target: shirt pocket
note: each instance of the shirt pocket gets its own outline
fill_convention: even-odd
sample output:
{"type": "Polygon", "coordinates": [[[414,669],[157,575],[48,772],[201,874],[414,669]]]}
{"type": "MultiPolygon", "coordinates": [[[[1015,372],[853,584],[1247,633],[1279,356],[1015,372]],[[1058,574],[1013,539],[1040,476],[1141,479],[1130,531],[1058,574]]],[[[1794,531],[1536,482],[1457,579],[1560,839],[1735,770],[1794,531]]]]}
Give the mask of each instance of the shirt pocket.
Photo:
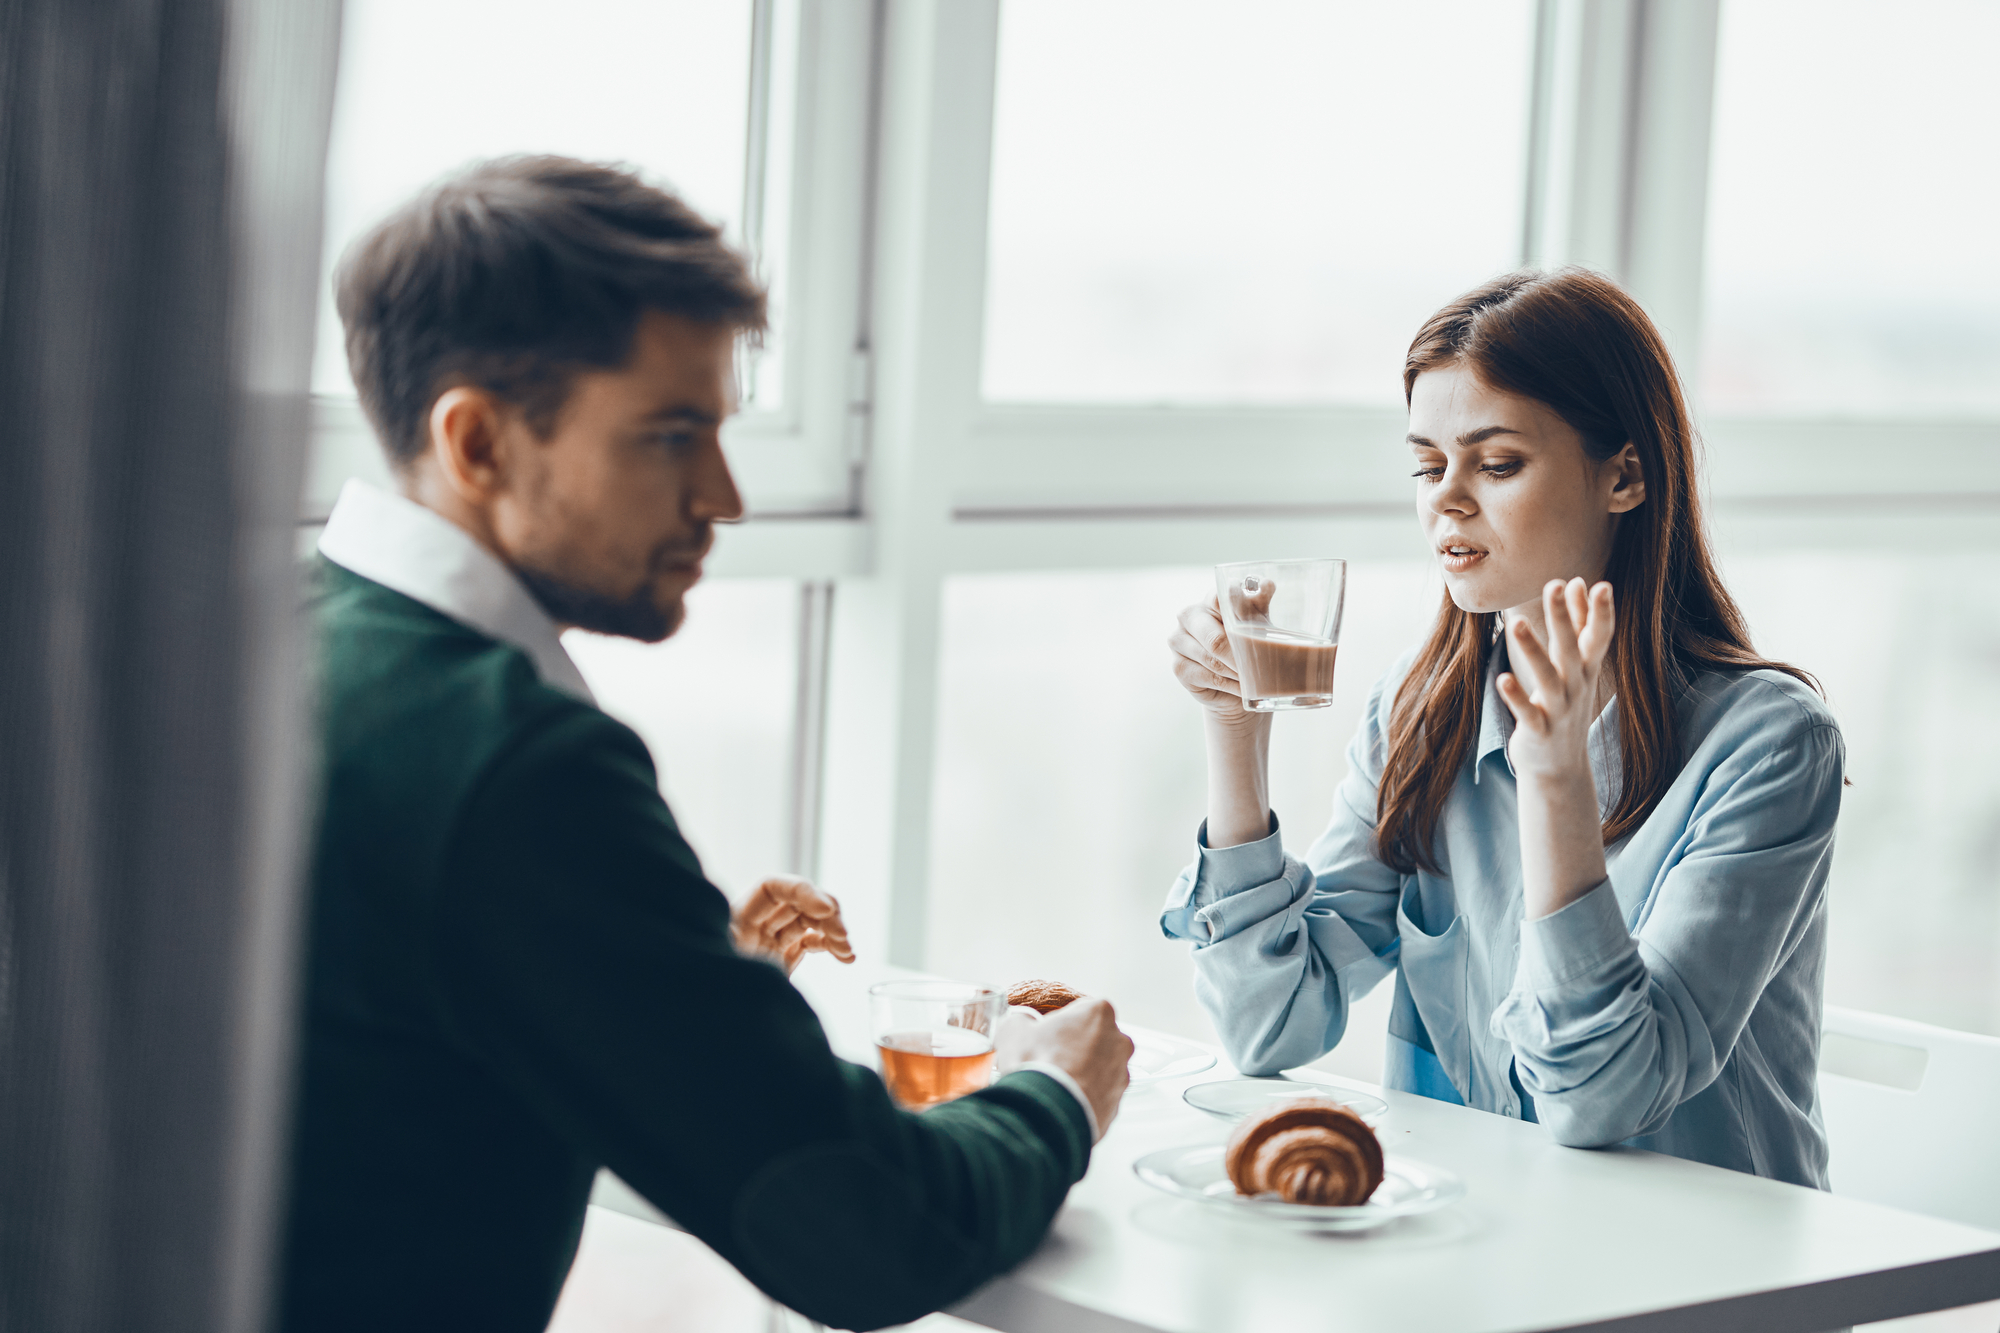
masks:
{"type": "Polygon", "coordinates": [[[1440,934],[1425,930],[1417,876],[1406,878],[1397,907],[1400,964],[1404,980],[1431,1043],[1432,1051],[1461,1098],[1469,1098],[1472,1045],[1465,1000],[1468,971],[1468,931],[1463,914],[1455,914],[1440,934]]]}

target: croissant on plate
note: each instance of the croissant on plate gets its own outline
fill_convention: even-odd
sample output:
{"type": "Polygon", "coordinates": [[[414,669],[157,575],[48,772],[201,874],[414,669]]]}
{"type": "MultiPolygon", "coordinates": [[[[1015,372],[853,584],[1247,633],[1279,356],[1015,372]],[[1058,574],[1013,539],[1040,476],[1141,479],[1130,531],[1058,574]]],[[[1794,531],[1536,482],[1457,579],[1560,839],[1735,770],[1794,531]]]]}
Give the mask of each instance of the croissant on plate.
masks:
{"type": "Polygon", "coordinates": [[[1009,988],[1006,998],[1009,1005],[1033,1008],[1040,1014],[1050,1013],[1082,997],[1081,993],[1062,983],[1038,979],[1019,981],[1009,988]]]}
{"type": "Polygon", "coordinates": [[[1240,1194],[1251,1196],[1274,1194],[1287,1203],[1350,1207],[1365,1202],[1382,1183],[1384,1165],[1381,1145],[1370,1127],[1346,1107],[1331,1099],[1313,1098],[1289,1102],[1242,1122],[1225,1147],[1224,1163],[1230,1180],[1240,1194]]]}

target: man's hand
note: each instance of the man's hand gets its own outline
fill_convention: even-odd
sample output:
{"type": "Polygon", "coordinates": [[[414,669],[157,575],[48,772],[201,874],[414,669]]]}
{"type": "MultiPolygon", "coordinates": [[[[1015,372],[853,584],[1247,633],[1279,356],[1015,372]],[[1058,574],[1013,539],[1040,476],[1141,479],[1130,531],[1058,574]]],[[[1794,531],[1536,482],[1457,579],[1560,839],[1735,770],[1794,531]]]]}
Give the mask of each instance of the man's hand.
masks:
{"type": "Polygon", "coordinates": [[[854,956],[836,898],[815,889],[807,880],[792,876],[777,876],[765,880],[732,912],[731,933],[737,952],[774,961],[789,975],[807,951],[827,952],[843,963],[853,963],[854,956]]]}
{"type": "Polygon", "coordinates": [[[1091,1104],[1101,1136],[1114,1120],[1129,1079],[1128,1062],[1134,1050],[1133,1041],[1117,1028],[1112,1004],[1100,998],[1083,997],[1038,1020],[1014,1016],[1001,1026],[996,1042],[996,1074],[1026,1062],[1045,1062],[1061,1068],[1075,1079],[1091,1104]]]}

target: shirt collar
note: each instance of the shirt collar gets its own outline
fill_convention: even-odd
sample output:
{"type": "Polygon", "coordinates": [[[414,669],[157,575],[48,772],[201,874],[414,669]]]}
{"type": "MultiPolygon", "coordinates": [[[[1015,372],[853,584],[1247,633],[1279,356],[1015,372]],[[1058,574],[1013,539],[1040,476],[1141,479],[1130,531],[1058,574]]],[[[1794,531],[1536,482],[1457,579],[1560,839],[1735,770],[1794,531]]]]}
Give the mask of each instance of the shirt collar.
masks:
{"type": "MultiPolygon", "coordinates": [[[[1497,692],[1497,676],[1505,669],[1506,657],[1504,641],[1497,638],[1488,649],[1481,700],[1481,714],[1475,753],[1474,782],[1478,781],[1485,759],[1497,750],[1505,756],[1505,747],[1513,732],[1515,724],[1512,714],[1497,692]]],[[[1511,772],[1511,758],[1507,761],[1511,772]]]]}
{"type": "MultiPolygon", "coordinates": [[[[1479,782],[1486,758],[1497,751],[1501,753],[1511,776],[1514,772],[1506,747],[1516,727],[1512,713],[1498,693],[1497,676],[1508,667],[1505,639],[1497,638],[1487,654],[1479,730],[1475,750],[1473,781],[1479,782]]],[[[1602,815],[1607,815],[1618,797],[1622,782],[1622,755],[1617,697],[1612,697],[1592,723],[1586,744],[1602,815]]]]}
{"type": "Polygon", "coordinates": [[[327,560],[402,594],[485,635],[518,648],[528,656],[543,682],[587,702],[595,702],[587,683],[561,644],[559,627],[534,600],[507,565],[456,524],[418,503],[353,478],[346,482],[317,545],[327,560]]]}

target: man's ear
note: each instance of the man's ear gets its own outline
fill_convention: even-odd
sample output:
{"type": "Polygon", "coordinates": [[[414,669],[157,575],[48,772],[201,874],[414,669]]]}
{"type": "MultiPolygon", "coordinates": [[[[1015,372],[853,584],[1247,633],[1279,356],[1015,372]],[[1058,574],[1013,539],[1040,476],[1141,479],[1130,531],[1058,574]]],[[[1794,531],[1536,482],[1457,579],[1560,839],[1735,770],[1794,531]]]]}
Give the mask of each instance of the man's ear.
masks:
{"type": "Polygon", "coordinates": [[[1640,506],[1645,500],[1645,483],[1642,466],[1635,446],[1627,442],[1619,454],[1607,461],[1606,466],[1611,471],[1613,484],[1609,496],[1609,512],[1613,514],[1627,512],[1640,506]]]}
{"type": "Polygon", "coordinates": [[[432,405],[428,420],[430,456],[446,485],[462,500],[481,507],[506,488],[508,465],[503,437],[506,415],[501,405],[487,392],[474,386],[462,385],[445,390],[432,405]]]}

